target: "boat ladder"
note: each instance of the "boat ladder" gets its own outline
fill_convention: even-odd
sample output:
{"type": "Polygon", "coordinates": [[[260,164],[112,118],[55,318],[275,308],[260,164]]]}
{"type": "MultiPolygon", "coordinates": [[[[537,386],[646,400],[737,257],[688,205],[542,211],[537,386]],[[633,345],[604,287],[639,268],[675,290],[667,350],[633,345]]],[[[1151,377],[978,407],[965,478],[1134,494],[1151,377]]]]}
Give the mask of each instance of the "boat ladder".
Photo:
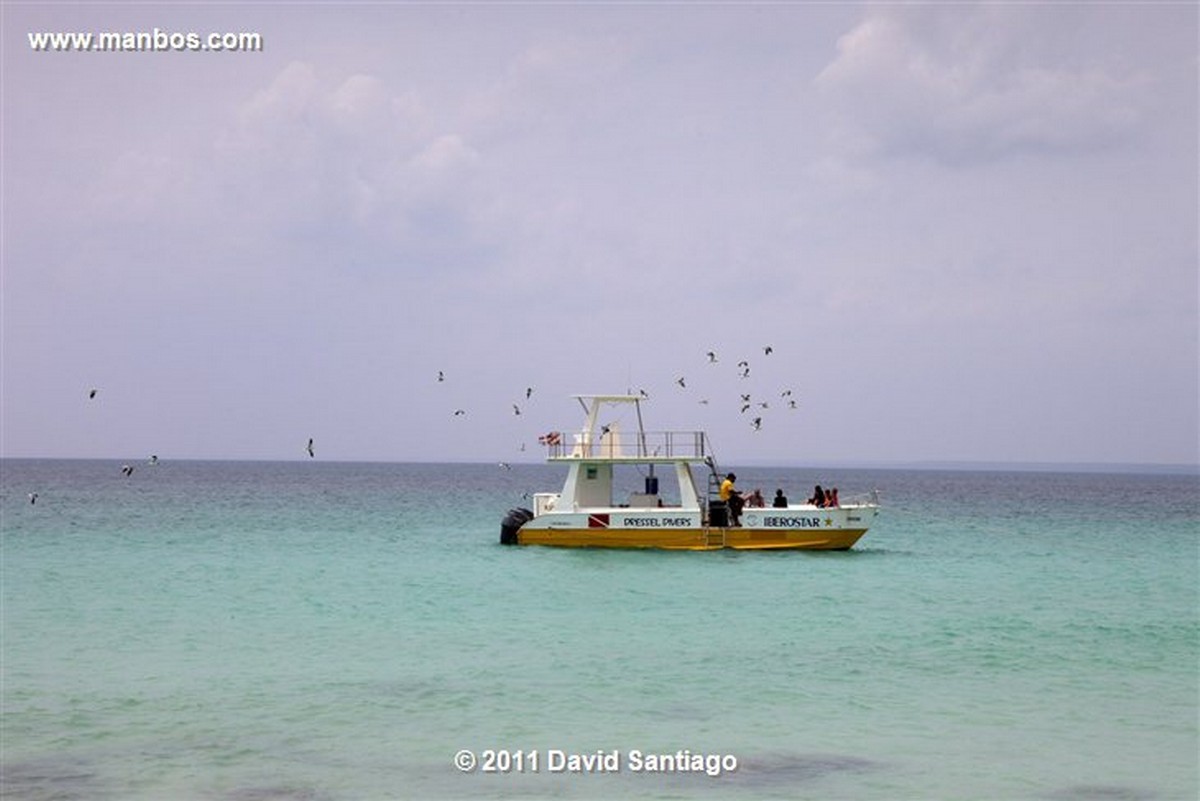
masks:
{"type": "Polygon", "coordinates": [[[706,547],[711,548],[722,548],[726,547],[726,529],[718,527],[709,527],[705,529],[706,543],[706,547]]]}
{"type": "Polygon", "coordinates": [[[710,500],[717,499],[719,495],[720,486],[723,480],[721,476],[717,472],[715,468],[711,468],[707,476],[708,492],[708,497],[710,500]]]}

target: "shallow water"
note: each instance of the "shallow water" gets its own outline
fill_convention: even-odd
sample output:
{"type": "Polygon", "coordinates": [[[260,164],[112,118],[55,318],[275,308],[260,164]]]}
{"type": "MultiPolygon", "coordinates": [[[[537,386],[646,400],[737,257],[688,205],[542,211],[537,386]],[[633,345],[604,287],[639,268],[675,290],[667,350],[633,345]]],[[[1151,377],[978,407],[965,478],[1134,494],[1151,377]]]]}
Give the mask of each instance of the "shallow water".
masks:
{"type": "Polygon", "coordinates": [[[2,464],[3,796],[15,799],[338,799],[475,797],[1193,799],[1199,795],[1197,722],[1200,706],[1200,489],[1196,476],[831,470],[738,467],[739,485],[802,496],[815,482],[849,493],[880,488],[885,510],[855,550],[843,553],[679,553],[499,547],[499,519],[528,492],[558,489],[560,472],[547,466],[166,462],[123,476],[114,463],[10,460],[2,464]],[[732,756],[734,771],[634,771],[633,753],[732,756]],[[525,754],[525,770],[461,772],[453,762],[462,749],[525,754]],[[616,750],[619,771],[552,771],[552,753],[608,756],[616,750]]]}

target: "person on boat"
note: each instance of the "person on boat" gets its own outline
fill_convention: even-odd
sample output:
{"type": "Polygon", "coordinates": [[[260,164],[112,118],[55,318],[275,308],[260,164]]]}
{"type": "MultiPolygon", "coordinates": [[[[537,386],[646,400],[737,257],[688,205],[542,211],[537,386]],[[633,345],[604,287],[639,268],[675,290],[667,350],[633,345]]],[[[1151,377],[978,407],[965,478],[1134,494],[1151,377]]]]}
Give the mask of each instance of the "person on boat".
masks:
{"type": "Polygon", "coordinates": [[[818,483],[815,487],[813,496],[806,502],[819,508],[825,506],[825,494],[820,485],[818,483]]]}
{"type": "Polygon", "coordinates": [[[788,505],[788,499],[783,493],[783,489],[778,489],[772,503],[773,508],[786,508],[788,505]]]}
{"type": "Polygon", "coordinates": [[[833,508],[839,506],[838,495],[837,487],[833,488],[827,493],[825,506],[833,508]]]}
{"type": "Polygon", "coordinates": [[[766,504],[760,488],[756,488],[752,493],[745,497],[745,502],[747,506],[754,508],[765,508],[766,504]]]}
{"type": "Polygon", "coordinates": [[[719,500],[726,502],[730,515],[731,526],[740,526],[740,518],[744,502],[742,495],[735,490],[736,475],[730,472],[720,486],[718,496],[719,500]]]}

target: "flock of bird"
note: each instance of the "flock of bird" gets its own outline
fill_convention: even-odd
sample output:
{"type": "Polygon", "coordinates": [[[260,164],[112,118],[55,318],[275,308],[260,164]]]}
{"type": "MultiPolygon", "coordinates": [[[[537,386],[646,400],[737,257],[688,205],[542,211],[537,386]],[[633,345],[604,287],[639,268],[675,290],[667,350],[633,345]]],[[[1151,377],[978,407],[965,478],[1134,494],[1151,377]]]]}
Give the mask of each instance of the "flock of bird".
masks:
{"type": "MultiPolygon", "coordinates": [[[[768,410],[771,402],[752,397],[751,393],[738,391],[740,414],[745,415],[755,409],[768,410]]],[[[792,389],[783,389],[778,396],[790,410],[799,408],[792,389]]],[[[747,359],[741,359],[736,364],[737,374],[741,380],[751,376],[751,365],[747,359]]],[[[755,431],[762,430],[763,418],[760,413],[750,418],[749,425],[755,431]]],[[[316,457],[314,440],[310,436],[304,449],[310,459],[316,457]]],[[[705,353],[707,365],[716,365],[720,361],[716,352],[711,350],[705,353]]],[[[680,390],[688,390],[687,377],[680,375],[673,380],[680,390]]],[[[128,477],[134,473],[134,465],[126,463],[121,468],[122,475],[128,477]]],[[[528,385],[522,393],[525,402],[532,400],[534,388],[528,385]]],[[[511,407],[514,416],[522,416],[523,410],[520,403],[512,402],[511,407]]],[[[464,418],[467,414],[467,409],[455,408],[451,413],[454,418],[464,418]]],[[[87,399],[95,400],[100,392],[96,386],[87,390],[87,399]]],[[[446,383],[446,371],[438,370],[436,379],[437,383],[446,383]]],[[[769,344],[762,348],[764,356],[771,356],[775,349],[769,344]]],[[[158,465],[158,455],[152,455],[146,460],[149,465],[158,465]]],[[[648,399],[651,395],[643,388],[638,388],[636,394],[648,399]]],[[[28,495],[29,503],[36,504],[39,494],[33,492],[28,495]]],[[[698,402],[703,405],[709,405],[709,398],[701,398],[698,402]]],[[[500,462],[501,467],[510,467],[506,462],[500,462]]],[[[520,450],[525,451],[525,444],[521,443],[520,450]]],[[[631,388],[628,394],[635,394],[631,388]]]]}
{"type": "MultiPolygon", "coordinates": [[[[459,408],[455,408],[451,414],[455,417],[465,417],[467,413],[465,409],[459,408]]],[[[518,416],[522,415],[522,408],[519,404],[514,402],[511,406],[514,415],[518,416]]],[[[531,398],[534,391],[533,387],[526,387],[524,391],[524,398],[527,402],[531,398]]],[[[437,376],[437,383],[444,383],[446,379],[444,370],[439,370],[437,376]]]]}
{"type": "MultiPolygon", "coordinates": [[[[738,396],[738,406],[741,415],[745,415],[753,410],[767,410],[771,408],[771,399],[761,399],[739,389],[738,396]]],[[[787,409],[796,410],[798,406],[793,389],[787,388],[779,392],[779,400],[787,409]]],[[[737,376],[741,379],[748,379],[751,375],[751,365],[748,359],[743,358],[736,363],[737,376]]],[[[750,428],[755,431],[761,431],[765,420],[760,412],[751,416],[748,422],[750,428]]],[[[711,350],[704,353],[707,365],[717,365],[720,361],[716,352],[711,350]]],[[[674,383],[681,390],[688,390],[688,378],[682,374],[674,378],[674,383]]],[[[629,388],[628,394],[635,394],[647,399],[651,397],[645,388],[629,388]]],[[[465,417],[468,411],[462,408],[454,408],[451,414],[457,418],[465,417]]],[[[523,409],[519,403],[513,402],[511,406],[513,414],[517,416],[522,415],[523,409]]],[[[436,379],[436,383],[446,383],[445,370],[438,370],[436,379]]],[[[767,345],[762,348],[764,357],[774,354],[774,346],[767,345]]],[[[524,399],[528,402],[534,391],[533,387],[526,387],[524,391],[524,399]]],[[[697,402],[707,406],[711,401],[707,398],[702,398],[697,402]]],[[[523,443],[519,450],[526,450],[523,443]]],[[[500,463],[504,468],[507,463],[500,463]]]]}
{"type": "MultiPolygon", "coordinates": [[[[744,415],[756,408],[766,410],[770,408],[771,401],[757,399],[747,392],[738,391],[740,414],[744,415]]],[[[743,358],[736,363],[736,371],[739,379],[748,379],[751,374],[751,366],[749,360],[743,358]]],[[[783,401],[788,409],[795,410],[798,406],[792,389],[783,389],[779,394],[779,398],[783,401]]],[[[759,414],[752,417],[749,422],[750,427],[755,431],[761,430],[763,425],[763,416],[759,414]]],[[[719,359],[715,351],[709,351],[705,354],[708,365],[714,365],[718,363],[719,359]]],[[[687,388],[686,377],[680,376],[674,381],[682,390],[687,388]]],[[[766,345],[762,348],[764,356],[770,356],[775,352],[772,345],[766,345]]],[[[701,398],[698,402],[703,405],[709,405],[709,398],[701,398]]]]}

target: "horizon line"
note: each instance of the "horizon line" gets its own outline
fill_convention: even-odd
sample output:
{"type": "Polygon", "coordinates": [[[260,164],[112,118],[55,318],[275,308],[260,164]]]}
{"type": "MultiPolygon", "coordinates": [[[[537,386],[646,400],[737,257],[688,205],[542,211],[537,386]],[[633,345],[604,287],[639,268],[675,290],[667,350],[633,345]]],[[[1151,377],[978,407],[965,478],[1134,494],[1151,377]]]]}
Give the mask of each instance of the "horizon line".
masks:
{"type": "MultiPolygon", "coordinates": [[[[1200,475],[1200,463],[1170,462],[1145,462],[1047,461],[967,459],[922,459],[910,460],[813,461],[809,462],[769,460],[762,462],[737,462],[745,468],[843,469],[984,471],[1041,472],[1147,473],[1189,475],[1200,475]]],[[[159,464],[175,462],[319,463],[324,464],[396,464],[493,465],[502,463],[514,466],[549,466],[545,460],[473,459],[430,460],[424,459],[323,459],[244,457],[160,457],[159,464]]],[[[85,456],[0,456],[0,461],[131,461],[130,457],[85,456]]],[[[143,462],[145,457],[139,457],[132,461],[143,462]]]]}

